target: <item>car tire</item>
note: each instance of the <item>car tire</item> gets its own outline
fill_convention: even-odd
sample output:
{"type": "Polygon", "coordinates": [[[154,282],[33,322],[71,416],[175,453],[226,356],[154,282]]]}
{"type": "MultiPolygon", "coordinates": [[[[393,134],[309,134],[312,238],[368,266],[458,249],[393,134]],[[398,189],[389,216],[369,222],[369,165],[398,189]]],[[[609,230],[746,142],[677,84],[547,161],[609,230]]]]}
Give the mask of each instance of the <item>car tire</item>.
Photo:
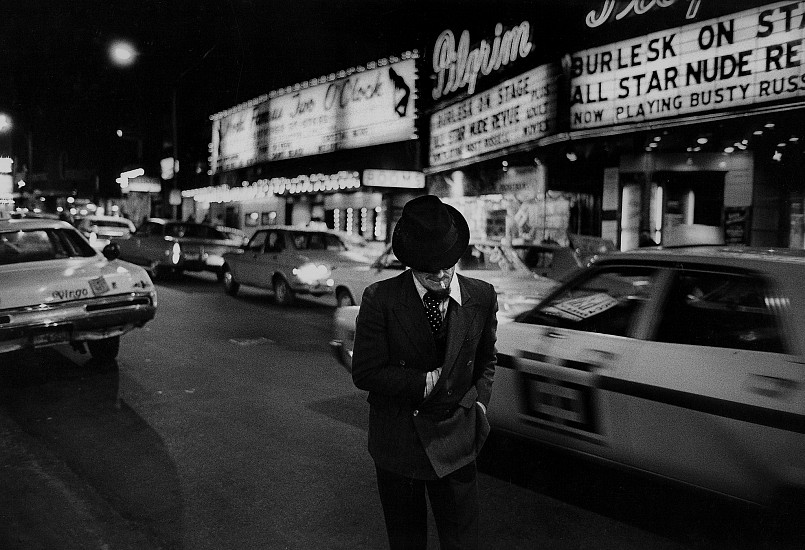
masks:
{"type": "Polygon", "coordinates": [[[87,341],[87,347],[94,360],[100,364],[106,366],[114,362],[118,354],[120,345],[120,335],[99,340],[93,340],[87,341]]]}
{"type": "Polygon", "coordinates": [[[236,282],[232,273],[228,266],[224,266],[221,273],[221,279],[224,285],[225,290],[228,295],[232,296],[236,296],[240,288],[240,284],[236,282]]]}
{"type": "Polygon", "coordinates": [[[294,294],[288,282],[284,278],[278,277],[274,279],[273,287],[275,300],[278,305],[285,306],[289,306],[293,304],[294,300],[294,294]]]}
{"type": "Polygon", "coordinates": [[[337,290],[336,297],[337,307],[341,307],[352,306],[356,304],[351,294],[348,290],[344,289],[337,290]]]}
{"type": "Polygon", "coordinates": [[[220,269],[215,271],[217,282],[222,283],[224,282],[224,276],[225,274],[223,269],[220,269]]]}

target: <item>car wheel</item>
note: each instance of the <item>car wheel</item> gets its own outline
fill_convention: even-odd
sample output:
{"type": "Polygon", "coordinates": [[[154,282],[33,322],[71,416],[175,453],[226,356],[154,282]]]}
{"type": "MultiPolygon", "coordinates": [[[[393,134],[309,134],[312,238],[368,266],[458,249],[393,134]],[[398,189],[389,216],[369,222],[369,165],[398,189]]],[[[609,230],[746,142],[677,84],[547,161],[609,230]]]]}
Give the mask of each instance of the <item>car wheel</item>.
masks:
{"type": "Polygon", "coordinates": [[[292,304],[294,300],[294,295],[290,286],[286,280],[280,277],[279,277],[274,280],[273,289],[274,287],[275,300],[278,305],[284,306],[288,306],[292,304]]]}
{"type": "Polygon", "coordinates": [[[236,296],[240,287],[240,284],[236,282],[232,273],[230,269],[226,265],[222,271],[221,279],[222,279],[226,293],[232,296],[236,296]]]}
{"type": "Polygon", "coordinates": [[[87,346],[93,358],[99,363],[105,366],[115,361],[119,351],[120,341],[120,336],[111,337],[99,340],[93,340],[87,341],[87,346]]]}
{"type": "Polygon", "coordinates": [[[217,280],[217,282],[222,283],[224,282],[224,269],[220,269],[215,272],[217,280]]]}
{"type": "Polygon", "coordinates": [[[352,306],[356,304],[351,294],[348,290],[340,289],[336,294],[337,307],[343,307],[352,306]]]}

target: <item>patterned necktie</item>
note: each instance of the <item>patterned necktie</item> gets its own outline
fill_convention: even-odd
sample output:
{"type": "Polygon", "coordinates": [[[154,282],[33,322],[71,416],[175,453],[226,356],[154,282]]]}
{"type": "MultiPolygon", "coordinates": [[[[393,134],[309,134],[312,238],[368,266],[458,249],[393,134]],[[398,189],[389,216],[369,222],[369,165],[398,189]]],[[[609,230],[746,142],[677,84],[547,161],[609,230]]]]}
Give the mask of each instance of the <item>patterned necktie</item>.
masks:
{"type": "Polygon", "coordinates": [[[423,300],[425,305],[426,314],[433,334],[437,334],[441,328],[442,322],[442,317],[440,309],[440,303],[442,302],[442,298],[438,297],[435,293],[428,291],[424,296],[423,300]]]}

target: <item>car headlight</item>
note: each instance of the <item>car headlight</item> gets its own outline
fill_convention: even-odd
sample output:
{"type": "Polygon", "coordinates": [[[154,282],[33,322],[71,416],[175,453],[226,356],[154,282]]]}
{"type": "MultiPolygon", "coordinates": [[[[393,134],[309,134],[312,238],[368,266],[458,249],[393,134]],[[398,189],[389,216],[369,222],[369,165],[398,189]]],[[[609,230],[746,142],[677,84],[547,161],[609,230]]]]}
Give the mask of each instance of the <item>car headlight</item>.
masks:
{"type": "Polygon", "coordinates": [[[293,269],[293,273],[303,284],[312,284],[327,278],[331,273],[330,269],[325,265],[312,263],[307,263],[299,267],[293,269]]]}
{"type": "Polygon", "coordinates": [[[171,260],[173,264],[178,264],[180,260],[181,256],[181,248],[179,242],[174,242],[171,252],[171,260]]]}

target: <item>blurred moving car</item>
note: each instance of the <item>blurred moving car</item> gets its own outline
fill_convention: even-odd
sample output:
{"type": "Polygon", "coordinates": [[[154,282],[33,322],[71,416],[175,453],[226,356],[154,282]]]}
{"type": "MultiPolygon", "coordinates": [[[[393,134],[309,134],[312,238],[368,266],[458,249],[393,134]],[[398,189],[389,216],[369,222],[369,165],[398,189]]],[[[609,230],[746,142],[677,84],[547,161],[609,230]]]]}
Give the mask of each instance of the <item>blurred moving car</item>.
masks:
{"type": "MultiPolygon", "coordinates": [[[[467,276],[482,279],[493,284],[500,295],[512,298],[505,301],[505,307],[514,308],[531,300],[531,305],[535,304],[534,297],[542,296],[553,283],[546,278],[537,267],[531,268],[524,259],[524,257],[534,265],[540,263],[538,259],[541,255],[542,266],[550,266],[558,255],[554,255],[553,248],[534,244],[534,252],[530,254],[528,246],[515,247],[496,241],[472,243],[457,264],[456,271],[467,276]]],[[[390,244],[383,253],[373,262],[367,265],[358,265],[334,274],[336,299],[339,306],[359,305],[364,289],[374,282],[394,276],[406,269],[393,253],[390,244]]],[[[572,266],[568,265],[568,271],[576,270],[575,259],[572,266]]],[[[516,314],[510,310],[510,315],[516,314]]]]}
{"type": "Polygon", "coordinates": [[[647,249],[607,254],[557,289],[537,306],[498,328],[498,365],[489,413],[492,428],[600,460],[749,501],[766,503],[803,493],[805,477],[805,288],[799,283],[805,276],[805,251],[759,250],[743,247],[703,246],[672,249],[647,249]]]}
{"type": "Polygon", "coordinates": [[[37,348],[68,343],[79,349],[86,345],[93,357],[106,365],[114,360],[119,350],[120,336],[145,324],[154,317],[157,305],[156,291],[147,273],[140,267],[118,260],[117,244],[109,244],[100,255],[74,227],[65,222],[43,219],[10,219],[0,211],[0,348],[1,353],[27,348],[37,348]]]}
{"type": "Polygon", "coordinates": [[[128,239],[116,240],[120,247],[121,259],[146,267],[154,280],[168,272],[199,271],[207,271],[217,274],[219,281],[223,279],[223,255],[227,252],[239,249],[246,241],[245,234],[239,229],[216,226],[210,224],[185,221],[173,221],[160,218],[148,218],[128,239]]]}
{"type": "Polygon", "coordinates": [[[124,239],[129,237],[136,229],[133,222],[126,218],[115,216],[91,215],[75,219],[75,225],[88,240],[95,249],[100,251],[114,239],[124,239]]]}
{"type": "Polygon", "coordinates": [[[291,305],[297,293],[318,296],[332,294],[334,290],[333,271],[342,271],[351,266],[368,266],[372,261],[360,251],[348,248],[335,232],[301,227],[276,226],[257,231],[244,248],[224,255],[223,280],[226,292],[233,296],[237,294],[241,285],[273,290],[276,302],[281,305],[291,305]]]}
{"type": "MultiPolygon", "coordinates": [[[[507,322],[520,313],[534,307],[557,283],[530,270],[516,250],[499,242],[478,242],[471,244],[456,266],[456,271],[466,276],[484,280],[492,284],[498,293],[499,322],[507,322]]],[[[337,358],[347,369],[351,371],[351,357],[354,340],[355,320],[361,298],[366,287],[377,281],[397,275],[407,268],[395,257],[390,246],[373,264],[344,269],[334,273],[336,298],[339,306],[334,314],[334,333],[330,345],[337,358]]]]}

